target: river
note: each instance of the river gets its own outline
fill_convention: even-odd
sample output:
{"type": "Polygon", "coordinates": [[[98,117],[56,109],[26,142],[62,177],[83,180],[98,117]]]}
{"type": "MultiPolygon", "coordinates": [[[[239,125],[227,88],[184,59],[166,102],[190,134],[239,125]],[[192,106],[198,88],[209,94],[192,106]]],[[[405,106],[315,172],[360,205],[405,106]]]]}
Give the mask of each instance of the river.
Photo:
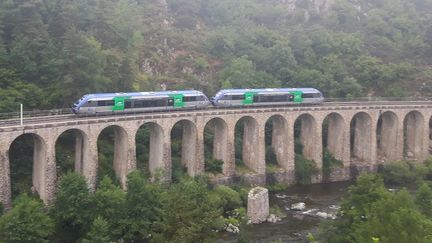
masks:
{"type": "MultiPolygon", "coordinates": [[[[293,186],[282,192],[270,194],[270,206],[278,205],[288,216],[276,223],[264,223],[250,226],[246,229],[246,233],[251,242],[270,242],[274,241],[279,242],[308,242],[307,237],[308,233],[317,233],[319,224],[323,220],[332,220],[322,218],[326,213],[328,217],[334,216],[336,213],[342,198],[347,194],[348,188],[353,182],[338,182],[336,183],[319,184],[311,185],[293,186]],[[304,202],[307,207],[302,211],[294,211],[290,209],[291,205],[300,202],[304,202]],[[321,217],[317,216],[317,213],[321,215],[321,217]]],[[[228,243],[236,242],[236,235],[226,233],[216,242],[224,242],[228,243]]]]}

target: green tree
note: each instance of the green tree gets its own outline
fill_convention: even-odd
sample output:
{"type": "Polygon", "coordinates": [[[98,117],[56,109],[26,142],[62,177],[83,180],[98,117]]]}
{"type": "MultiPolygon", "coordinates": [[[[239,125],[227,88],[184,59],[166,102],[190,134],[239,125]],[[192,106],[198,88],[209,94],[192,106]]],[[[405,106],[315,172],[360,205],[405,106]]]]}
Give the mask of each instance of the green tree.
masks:
{"type": "Polygon", "coordinates": [[[205,184],[191,179],[185,179],[180,182],[172,186],[167,192],[163,194],[162,201],[161,219],[155,225],[154,242],[203,242],[207,240],[214,239],[215,235],[215,230],[218,230],[222,226],[218,220],[221,216],[222,210],[212,203],[207,189],[205,184]]]}
{"type": "Polygon", "coordinates": [[[432,218],[432,190],[428,184],[424,183],[423,183],[418,190],[416,195],[415,202],[419,208],[420,212],[427,216],[427,217],[432,218]]]}
{"type": "Polygon", "coordinates": [[[149,238],[152,223],[159,218],[159,211],[160,207],[159,202],[159,195],[157,189],[157,185],[151,185],[146,179],[141,172],[135,171],[128,175],[127,187],[128,189],[126,197],[126,215],[124,225],[125,228],[124,239],[130,241],[141,240],[145,240],[149,238]]]}
{"type": "MultiPolygon", "coordinates": [[[[99,217],[104,220],[109,219],[106,223],[108,228],[108,234],[111,240],[116,240],[121,238],[123,232],[125,215],[126,199],[126,193],[118,186],[114,185],[109,177],[105,176],[100,182],[99,187],[94,196],[94,200],[96,208],[95,213],[99,217]]],[[[101,221],[100,219],[97,221],[101,221]]],[[[97,223],[100,224],[101,222],[97,223]]]]}
{"type": "Polygon", "coordinates": [[[401,191],[393,194],[389,193],[389,195],[372,204],[366,215],[366,221],[362,222],[356,222],[353,226],[353,238],[355,242],[368,242],[372,237],[376,237],[380,239],[380,242],[388,243],[411,242],[429,242],[432,238],[432,221],[428,219],[417,211],[412,198],[406,190],[401,191]]]}
{"type": "Polygon", "coordinates": [[[110,242],[110,237],[109,224],[104,218],[100,217],[96,217],[91,226],[90,230],[87,234],[85,238],[82,242],[85,243],[105,243],[110,242]]]}
{"type": "Polygon", "coordinates": [[[15,200],[14,207],[0,218],[0,240],[4,242],[49,242],[48,240],[54,231],[54,223],[45,210],[44,205],[38,200],[23,194],[15,200]]]}
{"type": "Polygon", "coordinates": [[[246,88],[244,87],[253,88],[272,87],[276,87],[280,86],[280,81],[277,80],[269,74],[265,72],[256,70],[254,64],[245,56],[232,60],[229,66],[220,71],[220,77],[223,84],[227,86],[229,85],[235,88],[246,88]]]}
{"type": "Polygon", "coordinates": [[[64,71],[60,81],[53,84],[55,86],[52,88],[58,92],[51,94],[51,100],[64,106],[68,106],[76,99],[83,94],[88,93],[92,93],[109,89],[110,79],[104,76],[104,70],[106,63],[106,58],[105,53],[102,49],[101,44],[94,38],[73,28],[67,31],[64,36],[64,43],[62,51],[64,63],[63,69],[64,71]],[[59,92],[63,90],[68,90],[67,94],[66,92],[59,92]]]}
{"type": "Polygon", "coordinates": [[[53,209],[52,210],[52,214],[56,222],[56,238],[62,241],[75,241],[85,235],[85,234],[89,228],[94,216],[94,204],[84,177],[74,172],[67,174],[61,179],[53,209]]]}

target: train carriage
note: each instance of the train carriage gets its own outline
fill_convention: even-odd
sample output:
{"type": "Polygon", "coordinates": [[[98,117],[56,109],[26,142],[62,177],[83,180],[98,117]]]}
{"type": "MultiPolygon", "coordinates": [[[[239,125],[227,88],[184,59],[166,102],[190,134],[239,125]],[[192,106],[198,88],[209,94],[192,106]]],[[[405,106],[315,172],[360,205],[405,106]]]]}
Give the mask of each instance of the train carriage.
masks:
{"type": "Polygon", "coordinates": [[[73,105],[72,109],[75,114],[108,114],[118,112],[138,112],[163,111],[177,109],[199,108],[209,106],[210,102],[206,96],[202,92],[193,90],[187,90],[185,91],[170,91],[148,92],[115,93],[110,93],[88,94],[84,96],[73,105]]]}
{"type": "Polygon", "coordinates": [[[212,104],[216,106],[249,106],[272,105],[288,105],[305,103],[312,104],[320,103],[324,101],[324,98],[322,94],[319,90],[312,88],[271,88],[269,89],[228,89],[219,91],[211,100],[212,104]]]}

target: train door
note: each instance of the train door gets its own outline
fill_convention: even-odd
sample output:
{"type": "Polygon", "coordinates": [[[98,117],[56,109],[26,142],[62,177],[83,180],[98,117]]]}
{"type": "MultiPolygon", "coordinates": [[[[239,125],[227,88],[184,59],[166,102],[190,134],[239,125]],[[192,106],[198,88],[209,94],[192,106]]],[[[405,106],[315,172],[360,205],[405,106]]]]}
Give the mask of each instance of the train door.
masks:
{"type": "Polygon", "coordinates": [[[174,100],[174,106],[175,108],[179,108],[184,107],[184,103],[183,99],[184,95],[182,94],[172,94],[174,95],[170,95],[174,100]]]}
{"type": "Polygon", "coordinates": [[[295,103],[302,103],[303,101],[302,93],[304,92],[301,91],[294,91],[290,92],[294,95],[294,99],[293,99],[295,103]]]}
{"type": "Polygon", "coordinates": [[[254,97],[255,93],[253,92],[245,92],[244,97],[243,104],[247,105],[255,103],[254,102],[254,97]]]}

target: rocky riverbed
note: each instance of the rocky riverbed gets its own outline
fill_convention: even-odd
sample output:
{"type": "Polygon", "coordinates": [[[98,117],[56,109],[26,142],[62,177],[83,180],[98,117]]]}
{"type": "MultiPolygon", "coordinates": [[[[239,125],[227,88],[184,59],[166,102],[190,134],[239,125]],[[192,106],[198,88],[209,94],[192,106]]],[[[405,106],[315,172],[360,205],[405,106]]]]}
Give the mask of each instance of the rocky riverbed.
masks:
{"type": "MultiPolygon", "coordinates": [[[[336,183],[322,184],[302,186],[294,186],[282,192],[276,193],[270,195],[270,206],[276,205],[285,212],[288,216],[277,222],[273,223],[268,222],[256,225],[250,225],[246,230],[251,242],[270,242],[274,241],[283,242],[308,242],[307,237],[308,233],[316,233],[320,222],[324,220],[331,220],[335,218],[342,198],[347,192],[348,186],[352,184],[349,182],[340,182],[336,183]]],[[[225,233],[220,235],[218,242],[236,242],[236,234],[225,233]]]]}

